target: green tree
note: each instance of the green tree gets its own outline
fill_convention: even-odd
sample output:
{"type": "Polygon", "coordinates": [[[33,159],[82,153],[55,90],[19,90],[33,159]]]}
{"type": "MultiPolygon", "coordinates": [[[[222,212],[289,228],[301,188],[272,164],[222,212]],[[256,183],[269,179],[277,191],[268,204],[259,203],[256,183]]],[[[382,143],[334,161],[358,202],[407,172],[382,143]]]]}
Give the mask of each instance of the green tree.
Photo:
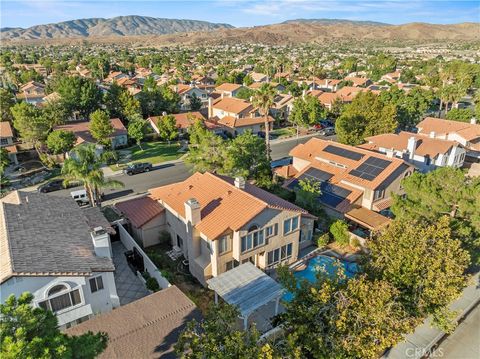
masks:
{"type": "Polygon", "coordinates": [[[49,150],[54,154],[58,154],[65,153],[71,150],[74,146],[76,142],[76,137],[72,132],[61,130],[55,130],[48,135],[46,143],[49,150]]]}
{"type": "Polygon", "coordinates": [[[405,192],[404,196],[394,196],[394,202],[391,208],[397,218],[412,221],[420,220],[432,224],[436,222],[446,214],[450,217],[450,222],[455,238],[459,238],[470,254],[474,263],[480,263],[480,208],[479,204],[480,192],[480,179],[467,177],[462,170],[449,167],[443,167],[425,174],[416,172],[402,181],[402,186],[405,192]]]}
{"type": "Polygon", "coordinates": [[[93,359],[103,352],[107,346],[108,336],[101,332],[96,334],[88,332],[80,336],[69,336],[63,333],[57,328],[58,324],[57,318],[52,312],[32,307],[33,295],[29,293],[24,293],[17,298],[13,295],[9,296],[4,304],[0,304],[0,312],[3,318],[0,323],[1,357],[5,359],[24,358],[40,358],[93,359]]]}
{"type": "Polygon", "coordinates": [[[96,84],[91,80],[86,78],[75,76],[67,76],[59,78],[55,81],[53,87],[56,92],[59,93],[61,103],[64,107],[65,111],[70,115],[78,112],[82,118],[88,118],[90,114],[99,108],[102,99],[102,95],[96,84]]]}
{"type": "Polygon", "coordinates": [[[265,139],[265,147],[267,158],[270,162],[271,157],[270,154],[271,151],[270,146],[270,136],[269,109],[273,106],[274,102],[275,95],[275,91],[269,83],[265,83],[256,91],[253,100],[253,105],[259,109],[260,115],[264,117],[265,139]]]}
{"type": "Polygon", "coordinates": [[[193,94],[189,99],[190,101],[190,110],[192,111],[196,111],[200,110],[202,106],[202,102],[200,98],[194,93],[193,94]]]}
{"type": "Polygon", "coordinates": [[[139,115],[135,115],[137,116],[132,117],[128,125],[128,136],[131,138],[135,139],[136,143],[142,151],[141,142],[143,138],[144,138],[147,126],[147,122],[139,115]]]}
{"type": "Polygon", "coordinates": [[[297,135],[298,137],[300,127],[307,128],[319,122],[321,119],[326,117],[326,110],[317,98],[307,95],[306,96],[295,99],[293,104],[293,108],[291,112],[289,117],[289,121],[297,127],[297,135]]]}
{"type": "Polygon", "coordinates": [[[13,122],[13,116],[11,112],[11,108],[15,105],[14,97],[11,91],[8,90],[3,88],[0,88],[0,107],[1,121],[6,121],[13,122]]]}
{"type": "Polygon", "coordinates": [[[10,160],[8,151],[4,147],[0,148],[0,174],[3,175],[4,169],[10,164],[10,160]]]}
{"type": "Polygon", "coordinates": [[[206,172],[204,171],[222,172],[223,170],[225,159],[225,143],[222,138],[205,128],[204,124],[198,119],[188,130],[190,140],[188,156],[187,154],[186,162],[193,166],[193,171],[206,172]]]}
{"type": "Polygon", "coordinates": [[[332,223],[329,230],[336,242],[342,246],[344,246],[349,245],[350,241],[350,235],[348,229],[348,225],[345,221],[341,220],[336,220],[336,221],[332,223]]]}
{"type": "Polygon", "coordinates": [[[123,106],[121,98],[122,94],[126,91],[120,86],[115,82],[111,84],[111,85],[106,93],[104,94],[103,99],[104,104],[111,118],[119,118],[123,119],[123,106]]]}
{"type": "Polygon", "coordinates": [[[108,145],[111,141],[110,136],[114,133],[114,129],[109,117],[107,113],[101,110],[97,110],[90,115],[90,121],[89,128],[90,132],[95,139],[100,143],[104,145],[108,145]]]}
{"type": "Polygon", "coordinates": [[[159,132],[159,138],[165,141],[169,141],[173,140],[178,137],[178,129],[176,123],[175,117],[172,115],[164,115],[166,116],[161,116],[158,120],[156,124],[159,132]]]}
{"type": "Polygon", "coordinates": [[[261,354],[263,349],[261,345],[257,344],[260,337],[258,331],[254,328],[246,330],[239,330],[236,323],[239,312],[235,307],[224,304],[217,306],[212,306],[207,313],[205,319],[199,322],[195,320],[190,321],[185,329],[181,334],[175,348],[176,354],[181,358],[192,359],[215,358],[237,358],[241,359],[254,358],[264,358],[261,354]]]}
{"type": "Polygon", "coordinates": [[[259,184],[266,185],[271,181],[271,170],[269,161],[265,154],[265,142],[257,136],[253,135],[251,131],[247,131],[233,139],[228,145],[225,154],[225,160],[223,168],[223,172],[231,176],[241,176],[245,178],[254,178],[259,184]]]}
{"type": "Polygon", "coordinates": [[[120,94],[119,100],[121,105],[121,114],[120,118],[124,121],[130,119],[136,115],[141,115],[142,112],[141,109],[140,101],[138,100],[126,91],[125,91],[120,94]]]}
{"type": "Polygon", "coordinates": [[[321,195],[320,182],[313,179],[300,179],[298,183],[298,187],[295,191],[296,195],[295,203],[301,207],[306,209],[313,214],[318,215],[320,211],[320,206],[317,198],[321,195]]]}
{"type": "Polygon", "coordinates": [[[452,108],[447,114],[446,119],[449,120],[464,122],[470,122],[470,120],[474,117],[474,113],[471,109],[467,108],[461,109],[456,108],[452,108]]]}
{"type": "Polygon", "coordinates": [[[374,276],[387,281],[399,290],[399,299],[412,317],[423,318],[429,315],[434,315],[434,318],[445,318],[448,304],[458,297],[468,281],[468,276],[464,274],[470,262],[468,253],[462,249],[460,241],[453,238],[448,217],[443,215],[437,222],[426,225],[420,221],[395,220],[390,226],[373,241],[369,242],[370,255],[367,264],[368,269],[374,276]]]}
{"type": "Polygon", "coordinates": [[[238,98],[249,101],[252,96],[253,98],[255,91],[247,87],[242,87],[237,91],[236,96],[238,98]]]}
{"type": "Polygon", "coordinates": [[[359,93],[353,100],[351,104],[345,106],[342,115],[336,120],[336,131],[339,142],[351,145],[357,145],[363,142],[365,137],[373,136],[379,134],[392,133],[398,128],[397,116],[397,112],[394,105],[385,105],[380,97],[374,94],[370,91],[359,93]]]}
{"type": "Polygon", "coordinates": [[[376,357],[384,350],[403,339],[403,335],[413,329],[415,323],[407,314],[400,303],[395,301],[399,291],[386,281],[378,280],[371,281],[363,275],[346,281],[340,265],[338,265],[337,276],[330,276],[319,270],[315,283],[296,279],[286,267],[279,269],[280,282],[293,294],[293,299],[285,304],[287,312],[280,314],[280,320],[286,331],[287,340],[293,348],[300,352],[298,358],[362,358],[367,359],[376,357]]]}
{"type": "Polygon", "coordinates": [[[34,106],[25,102],[21,102],[14,105],[11,109],[12,114],[14,118],[13,125],[18,132],[22,140],[22,141],[33,144],[38,152],[40,144],[46,139],[50,127],[43,116],[41,110],[34,106]]]}
{"type": "Polygon", "coordinates": [[[65,178],[65,184],[68,184],[72,182],[82,182],[93,207],[101,203],[100,189],[108,187],[113,188],[123,187],[123,183],[119,181],[105,178],[101,166],[111,155],[110,151],[99,154],[94,144],[86,144],[84,145],[78,146],[72,150],[72,156],[66,159],[62,168],[62,173],[65,178]]]}

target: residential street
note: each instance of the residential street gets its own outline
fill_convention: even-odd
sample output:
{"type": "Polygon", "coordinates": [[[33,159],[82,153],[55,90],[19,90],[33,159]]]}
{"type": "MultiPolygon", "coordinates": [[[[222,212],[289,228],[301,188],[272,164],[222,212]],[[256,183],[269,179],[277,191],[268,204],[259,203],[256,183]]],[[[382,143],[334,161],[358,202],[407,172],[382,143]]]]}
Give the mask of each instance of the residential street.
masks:
{"type": "MultiPolygon", "coordinates": [[[[125,174],[114,176],[114,178],[124,183],[125,187],[121,189],[104,189],[105,198],[103,204],[111,204],[127,197],[133,196],[146,193],[148,189],[177,182],[184,180],[191,174],[190,169],[182,162],[156,165],[153,171],[132,176],[124,175],[125,174]]],[[[291,149],[300,143],[305,143],[312,137],[326,138],[322,136],[316,135],[298,138],[298,140],[295,138],[276,142],[272,142],[272,160],[276,160],[287,156],[291,149]]],[[[81,187],[52,192],[49,194],[57,196],[70,196],[70,192],[81,188],[81,187]]],[[[331,135],[330,139],[336,138],[331,135]]]]}

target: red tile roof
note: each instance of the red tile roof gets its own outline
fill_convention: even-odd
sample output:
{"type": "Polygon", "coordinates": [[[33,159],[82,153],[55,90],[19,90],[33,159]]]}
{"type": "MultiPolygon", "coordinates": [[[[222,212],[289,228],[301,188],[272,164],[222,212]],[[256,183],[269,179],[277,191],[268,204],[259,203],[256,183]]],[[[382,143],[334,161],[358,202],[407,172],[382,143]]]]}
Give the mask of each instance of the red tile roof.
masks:
{"type": "Polygon", "coordinates": [[[136,228],[140,228],[141,227],[164,212],[164,207],[150,197],[141,197],[117,203],[115,205],[116,208],[125,215],[136,228]]]}

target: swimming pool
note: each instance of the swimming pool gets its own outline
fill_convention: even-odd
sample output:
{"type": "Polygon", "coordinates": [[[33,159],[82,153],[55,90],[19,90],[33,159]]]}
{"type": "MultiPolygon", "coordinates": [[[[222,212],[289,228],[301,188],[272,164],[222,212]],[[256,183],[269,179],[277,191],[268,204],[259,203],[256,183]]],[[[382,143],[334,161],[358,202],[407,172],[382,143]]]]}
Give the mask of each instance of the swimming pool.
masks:
{"type": "MultiPolygon", "coordinates": [[[[303,270],[298,271],[294,272],[294,276],[298,279],[305,279],[312,283],[316,280],[316,276],[317,272],[323,268],[328,276],[332,276],[337,275],[338,266],[334,263],[338,261],[341,265],[347,278],[352,278],[355,274],[359,272],[359,268],[356,263],[339,260],[328,256],[323,255],[319,255],[309,260],[307,267],[303,270]]],[[[293,293],[287,292],[282,299],[286,301],[291,301],[293,297],[293,293]]]]}

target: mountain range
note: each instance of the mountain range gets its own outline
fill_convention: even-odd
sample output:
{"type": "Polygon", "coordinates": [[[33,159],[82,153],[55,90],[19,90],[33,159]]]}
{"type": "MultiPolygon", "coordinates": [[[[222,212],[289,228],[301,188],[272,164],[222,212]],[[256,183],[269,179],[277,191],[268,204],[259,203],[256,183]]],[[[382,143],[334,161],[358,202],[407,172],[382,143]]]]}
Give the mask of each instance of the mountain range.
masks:
{"type": "Polygon", "coordinates": [[[1,33],[2,39],[7,40],[17,39],[32,40],[36,39],[61,38],[125,36],[148,35],[157,35],[197,31],[209,31],[222,28],[233,28],[233,26],[226,24],[212,23],[204,21],[192,20],[157,18],[133,15],[131,16],[120,16],[109,19],[99,18],[80,19],[50,24],[38,25],[27,28],[1,28],[1,33]]]}
{"type": "Polygon", "coordinates": [[[35,42],[41,40],[60,42],[69,42],[87,39],[94,42],[130,42],[140,45],[169,45],[173,44],[196,45],[248,44],[257,43],[273,45],[283,45],[312,42],[321,43],[341,40],[388,41],[461,41],[480,40],[480,23],[465,23],[444,25],[423,23],[411,23],[400,25],[394,25],[371,21],[356,21],[337,19],[301,19],[289,20],[279,24],[240,28],[235,28],[229,24],[213,23],[203,21],[156,18],[141,16],[121,16],[109,19],[97,18],[76,20],[44,25],[39,25],[28,28],[1,28],[1,36],[3,41],[35,42]]]}

